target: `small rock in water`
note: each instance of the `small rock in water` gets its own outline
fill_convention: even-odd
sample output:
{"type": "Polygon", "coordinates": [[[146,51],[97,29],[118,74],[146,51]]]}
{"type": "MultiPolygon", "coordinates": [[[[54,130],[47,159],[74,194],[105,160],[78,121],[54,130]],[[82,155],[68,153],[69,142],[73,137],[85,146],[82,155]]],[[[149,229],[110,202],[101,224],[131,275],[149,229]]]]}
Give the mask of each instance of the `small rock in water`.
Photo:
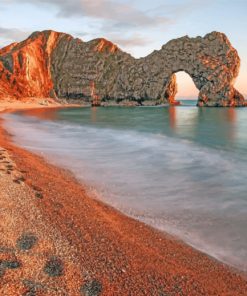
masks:
{"type": "Polygon", "coordinates": [[[46,264],[44,268],[44,272],[50,276],[51,277],[55,277],[63,275],[63,271],[64,269],[62,260],[56,257],[52,257],[46,264]]]}
{"type": "Polygon", "coordinates": [[[17,247],[21,250],[26,250],[24,251],[32,249],[37,242],[37,240],[38,240],[36,236],[32,234],[23,234],[17,241],[17,247]]]}
{"type": "Polygon", "coordinates": [[[102,284],[97,280],[91,280],[93,281],[88,281],[82,286],[80,290],[82,294],[82,295],[87,296],[97,296],[101,294],[102,290],[102,284]]]}

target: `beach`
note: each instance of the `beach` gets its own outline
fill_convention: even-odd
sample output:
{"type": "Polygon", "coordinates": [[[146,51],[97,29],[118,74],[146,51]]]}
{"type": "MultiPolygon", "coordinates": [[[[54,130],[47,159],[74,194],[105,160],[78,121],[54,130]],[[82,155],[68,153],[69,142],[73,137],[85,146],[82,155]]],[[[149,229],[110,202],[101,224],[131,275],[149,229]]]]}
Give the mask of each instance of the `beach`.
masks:
{"type": "Polygon", "coordinates": [[[56,108],[68,106],[69,107],[78,106],[78,104],[65,104],[67,103],[62,104],[56,100],[51,98],[39,98],[41,99],[33,98],[22,98],[22,100],[8,99],[5,100],[0,98],[0,112],[11,112],[14,110],[23,110],[47,108],[56,108]]]}
{"type": "MultiPolygon", "coordinates": [[[[111,207],[89,195],[86,185],[79,183],[71,173],[48,163],[42,158],[13,144],[10,136],[1,126],[0,131],[0,183],[1,187],[0,196],[0,226],[2,235],[0,239],[0,295],[127,295],[246,295],[247,285],[246,275],[198,251],[175,238],[128,217],[111,207]]],[[[0,105],[0,110],[35,108],[41,106],[36,104],[8,105],[0,105]]],[[[55,102],[49,107],[60,107],[55,102]]]]}

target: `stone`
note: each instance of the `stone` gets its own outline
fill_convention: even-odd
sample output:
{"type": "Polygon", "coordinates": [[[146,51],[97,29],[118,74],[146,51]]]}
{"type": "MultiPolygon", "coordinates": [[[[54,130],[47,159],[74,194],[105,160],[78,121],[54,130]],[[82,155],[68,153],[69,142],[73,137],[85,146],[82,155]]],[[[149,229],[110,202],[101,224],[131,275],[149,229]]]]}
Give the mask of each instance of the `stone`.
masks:
{"type": "Polygon", "coordinates": [[[64,268],[62,260],[56,257],[51,257],[46,263],[44,268],[44,272],[51,277],[58,277],[63,275],[63,272],[64,268]]]}
{"type": "Polygon", "coordinates": [[[40,192],[36,192],[35,195],[35,197],[39,199],[43,199],[43,194],[40,192]]]}
{"type": "Polygon", "coordinates": [[[82,286],[80,290],[82,294],[82,295],[87,296],[99,296],[101,294],[102,290],[102,284],[98,281],[94,279],[95,280],[88,281],[82,286]]]}
{"type": "Polygon", "coordinates": [[[21,264],[17,261],[6,261],[5,260],[4,265],[7,269],[15,269],[20,268],[21,264]]]}
{"type": "Polygon", "coordinates": [[[23,234],[22,236],[18,238],[17,243],[18,250],[19,249],[25,251],[29,250],[33,248],[37,242],[38,239],[37,238],[35,235],[27,233],[28,234],[23,234]]]}
{"type": "Polygon", "coordinates": [[[23,296],[37,296],[37,294],[35,290],[33,289],[31,289],[29,290],[22,295],[23,296]]]}
{"type": "Polygon", "coordinates": [[[7,269],[17,269],[21,267],[21,263],[19,261],[15,260],[3,260],[5,261],[0,261],[0,274],[3,274],[4,270],[7,269]]]}
{"type": "Polygon", "coordinates": [[[38,295],[42,294],[40,292],[45,289],[45,285],[39,282],[36,282],[32,280],[26,279],[25,278],[22,282],[27,289],[26,293],[23,294],[23,296],[36,296],[38,293],[38,295]]]}
{"type": "Polygon", "coordinates": [[[137,59],[124,52],[111,42],[102,38],[86,42],[74,38],[68,34],[51,31],[34,32],[26,41],[13,44],[0,50],[0,97],[20,99],[30,97],[47,98],[51,96],[58,99],[68,101],[76,99],[84,103],[91,103],[96,106],[114,101],[119,104],[138,105],[145,105],[145,101],[152,101],[153,105],[168,103],[174,103],[177,90],[175,74],[180,71],[184,71],[189,74],[199,91],[198,106],[245,106],[245,99],[234,87],[234,82],[238,75],[240,66],[240,59],[236,50],[232,46],[225,34],[217,32],[210,33],[203,37],[190,38],[187,36],[172,40],[146,57],[137,59]]]}

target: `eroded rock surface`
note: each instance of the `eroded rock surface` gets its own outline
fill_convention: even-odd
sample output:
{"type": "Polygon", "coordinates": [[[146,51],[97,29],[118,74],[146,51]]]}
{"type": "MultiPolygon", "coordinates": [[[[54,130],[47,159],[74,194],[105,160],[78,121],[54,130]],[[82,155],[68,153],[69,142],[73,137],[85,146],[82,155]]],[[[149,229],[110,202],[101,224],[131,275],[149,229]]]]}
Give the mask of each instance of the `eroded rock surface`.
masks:
{"type": "Polygon", "coordinates": [[[6,97],[19,99],[23,97],[51,97],[71,99],[80,99],[84,101],[97,103],[118,102],[116,103],[126,102],[140,104],[150,103],[157,104],[169,102],[174,103],[177,90],[175,72],[184,71],[190,75],[199,91],[198,106],[241,106],[245,105],[244,98],[234,87],[234,82],[239,73],[240,59],[237,52],[223,33],[213,32],[203,37],[190,38],[187,36],[172,40],[163,46],[159,51],[155,51],[145,58],[137,59],[122,51],[114,44],[104,39],[96,39],[89,42],[84,42],[69,35],[51,31],[35,32],[26,40],[20,43],[15,43],[5,48],[0,50],[0,97],[6,97]]]}

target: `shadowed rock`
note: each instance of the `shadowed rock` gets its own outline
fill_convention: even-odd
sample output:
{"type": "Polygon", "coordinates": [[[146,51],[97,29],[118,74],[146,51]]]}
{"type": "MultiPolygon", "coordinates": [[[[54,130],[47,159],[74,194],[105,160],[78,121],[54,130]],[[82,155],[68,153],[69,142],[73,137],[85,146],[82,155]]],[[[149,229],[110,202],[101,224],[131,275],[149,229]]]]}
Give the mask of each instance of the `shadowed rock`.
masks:
{"type": "Polygon", "coordinates": [[[102,284],[97,280],[91,280],[93,281],[88,281],[82,286],[80,290],[82,294],[82,295],[87,296],[97,296],[101,294],[102,290],[102,284]]]}
{"type": "Polygon", "coordinates": [[[23,234],[17,241],[17,248],[21,250],[25,250],[24,251],[32,249],[34,247],[38,240],[36,236],[32,234],[23,234]]]}
{"type": "Polygon", "coordinates": [[[62,260],[56,257],[51,257],[46,263],[46,264],[44,268],[44,272],[50,276],[51,277],[55,277],[63,275],[63,272],[64,268],[62,260]]]}
{"type": "Polygon", "coordinates": [[[123,101],[131,101],[137,104],[144,104],[151,101],[152,105],[169,102],[173,104],[177,89],[175,72],[184,71],[189,74],[199,91],[198,106],[244,106],[244,98],[234,87],[234,82],[239,73],[240,59],[237,52],[223,33],[213,32],[202,37],[191,38],[187,36],[169,41],[159,50],[152,53],[145,58],[137,59],[119,49],[116,45],[102,38],[84,42],[69,35],[50,31],[34,32],[27,40],[0,50],[0,96],[11,97],[53,97],[71,99],[80,99],[97,105],[101,102],[115,101],[119,103],[123,101]]]}

